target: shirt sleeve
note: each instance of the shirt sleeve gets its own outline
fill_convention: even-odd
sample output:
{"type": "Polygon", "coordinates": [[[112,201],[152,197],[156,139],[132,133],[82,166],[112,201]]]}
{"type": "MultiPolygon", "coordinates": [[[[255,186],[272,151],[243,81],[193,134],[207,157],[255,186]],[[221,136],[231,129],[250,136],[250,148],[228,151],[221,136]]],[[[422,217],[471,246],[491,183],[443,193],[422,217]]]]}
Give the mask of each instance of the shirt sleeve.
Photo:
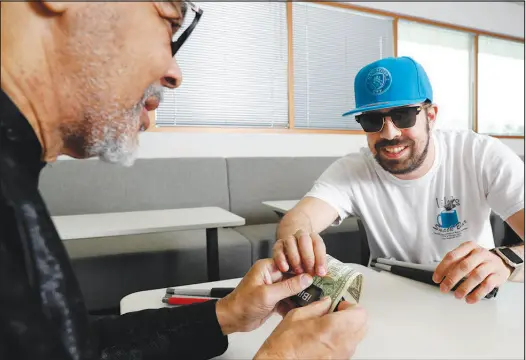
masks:
{"type": "Polygon", "coordinates": [[[346,157],[344,157],[336,161],[329,166],[315,182],[313,186],[305,196],[306,197],[313,197],[321,200],[327,203],[335,209],[338,214],[338,219],[331,225],[335,226],[340,224],[344,219],[353,214],[352,199],[350,185],[350,166],[346,157]]]}
{"type": "Polygon", "coordinates": [[[208,359],[224,354],[228,346],[228,338],[223,334],[217,319],[215,308],[216,300],[203,303],[171,308],[154,309],[128,313],[123,315],[99,318],[94,323],[94,330],[99,341],[100,359],[109,360],[139,359],[143,360],[208,359]]]}
{"type": "Polygon", "coordinates": [[[524,208],[524,163],[517,154],[499,140],[495,139],[489,147],[487,155],[484,161],[483,178],[487,200],[492,210],[505,220],[518,211],[524,208]]]}

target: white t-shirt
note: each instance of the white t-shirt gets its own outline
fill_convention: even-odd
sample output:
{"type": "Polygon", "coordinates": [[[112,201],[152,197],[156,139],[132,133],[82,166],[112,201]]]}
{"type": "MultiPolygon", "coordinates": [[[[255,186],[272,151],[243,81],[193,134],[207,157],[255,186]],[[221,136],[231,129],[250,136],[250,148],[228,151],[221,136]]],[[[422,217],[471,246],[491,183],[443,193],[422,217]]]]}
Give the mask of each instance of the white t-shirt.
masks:
{"type": "Polygon", "coordinates": [[[334,226],[350,215],[359,216],[363,222],[367,235],[372,259],[379,257],[392,257],[398,260],[416,263],[440,262],[446,253],[466,241],[474,241],[484,248],[494,248],[494,242],[489,217],[491,209],[505,220],[524,207],[524,163],[512,150],[497,139],[468,131],[454,131],[436,130],[431,132],[434,139],[436,154],[432,167],[427,174],[417,180],[401,180],[383,169],[376,161],[368,148],[362,148],[359,153],[350,154],[334,162],[320,177],[306,196],[319,198],[334,207],[340,216],[334,226]]]}

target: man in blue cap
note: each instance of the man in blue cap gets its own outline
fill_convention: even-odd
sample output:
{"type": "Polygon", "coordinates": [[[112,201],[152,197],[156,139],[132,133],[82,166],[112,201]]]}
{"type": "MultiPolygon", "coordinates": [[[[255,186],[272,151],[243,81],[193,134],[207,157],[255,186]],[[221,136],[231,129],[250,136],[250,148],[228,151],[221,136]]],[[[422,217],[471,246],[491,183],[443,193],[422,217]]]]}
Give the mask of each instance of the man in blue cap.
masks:
{"type": "Polygon", "coordinates": [[[439,109],[433,102],[433,91],[427,75],[422,66],[409,57],[381,59],[363,67],[356,76],[354,86],[357,107],[343,115],[356,114],[356,119],[366,133],[368,147],[337,160],[321,175],[312,188],[293,210],[288,212],[279,224],[273,257],[281,271],[293,270],[297,273],[306,272],[322,276],[326,273],[325,246],[319,233],[331,225],[337,225],[351,214],[360,217],[365,226],[372,258],[392,257],[398,260],[416,263],[438,263],[433,278],[443,292],[448,292],[463,278],[468,277],[455,291],[455,296],[469,303],[475,303],[507,280],[524,281],[524,246],[495,248],[489,217],[491,210],[500,215],[524,242],[524,165],[520,158],[497,139],[470,131],[434,130],[439,109]]]}

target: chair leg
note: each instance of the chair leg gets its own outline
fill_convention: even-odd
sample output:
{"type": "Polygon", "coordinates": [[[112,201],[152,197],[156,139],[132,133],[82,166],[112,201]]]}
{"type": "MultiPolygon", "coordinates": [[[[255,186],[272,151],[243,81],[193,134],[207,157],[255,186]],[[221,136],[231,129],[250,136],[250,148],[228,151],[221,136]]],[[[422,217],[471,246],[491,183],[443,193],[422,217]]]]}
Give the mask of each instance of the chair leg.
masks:
{"type": "Polygon", "coordinates": [[[365,228],[361,219],[358,219],[357,221],[359,229],[361,246],[361,254],[360,258],[361,258],[360,264],[365,266],[369,266],[370,251],[366,233],[365,228]]]}

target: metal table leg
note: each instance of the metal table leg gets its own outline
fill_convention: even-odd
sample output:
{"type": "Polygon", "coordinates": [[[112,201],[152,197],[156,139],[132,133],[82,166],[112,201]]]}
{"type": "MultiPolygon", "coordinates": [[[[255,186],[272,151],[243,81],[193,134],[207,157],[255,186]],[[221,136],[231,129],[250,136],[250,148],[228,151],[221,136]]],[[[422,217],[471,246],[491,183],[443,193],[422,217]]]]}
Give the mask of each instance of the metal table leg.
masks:
{"type": "Polygon", "coordinates": [[[283,217],[284,215],[284,213],[280,211],[274,210],[274,211],[277,215],[280,221],[283,217]]]}
{"type": "Polygon", "coordinates": [[[219,262],[218,239],[218,228],[207,228],[206,231],[207,255],[207,265],[208,281],[217,281],[220,279],[219,274],[219,262]]]}

